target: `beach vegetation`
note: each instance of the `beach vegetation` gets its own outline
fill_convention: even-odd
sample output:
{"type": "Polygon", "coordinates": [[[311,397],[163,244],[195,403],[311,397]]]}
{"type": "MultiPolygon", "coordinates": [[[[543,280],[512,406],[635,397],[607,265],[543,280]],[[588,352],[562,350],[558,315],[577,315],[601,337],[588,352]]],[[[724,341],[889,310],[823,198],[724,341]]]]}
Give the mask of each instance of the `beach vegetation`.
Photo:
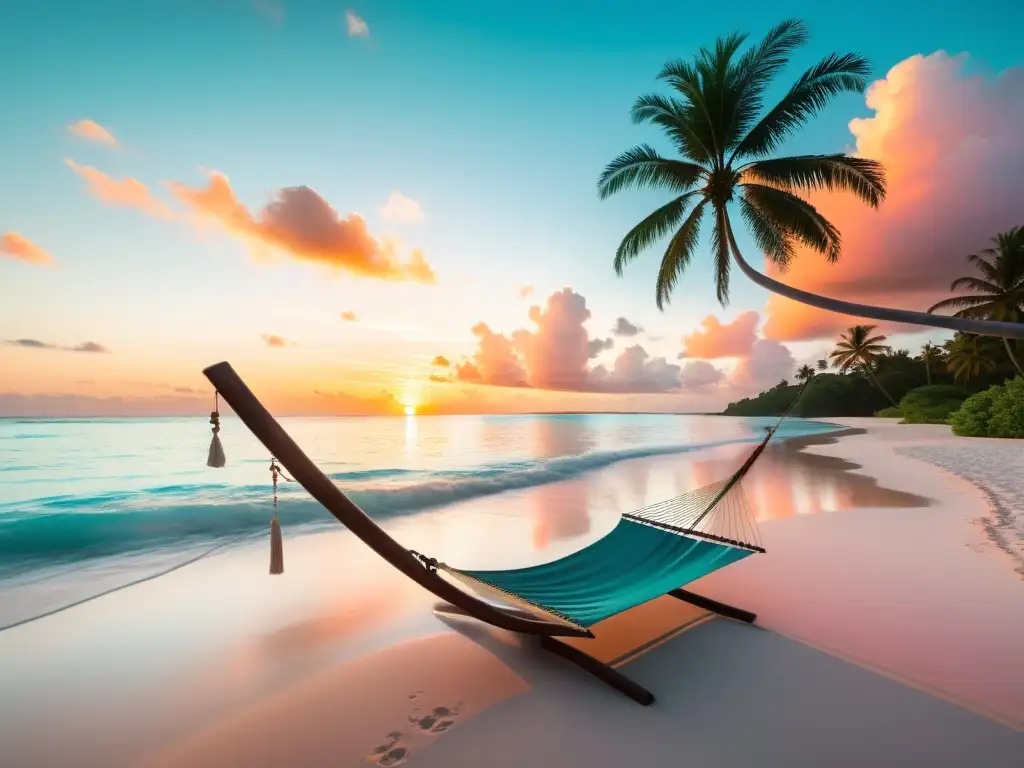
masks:
{"type": "MultiPolygon", "coordinates": [[[[1024,321],[1024,225],[998,234],[991,239],[992,245],[979,253],[967,256],[967,261],[976,268],[979,276],[971,275],[958,278],[951,283],[950,290],[968,292],[936,303],[927,311],[932,312],[941,309],[955,309],[954,316],[1019,323],[1024,321]]],[[[1006,355],[1018,374],[1024,377],[1024,373],[1019,356],[1020,342],[1003,337],[1002,342],[1006,355]]]]}
{"type": "Polygon", "coordinates": [[[880,418],[903,418],[903,413],[901,409],[902,408],[890,406],[877,411],[874,415],[880,418]]]}
{"type": "MultiPolygon", "coordinates": [[[[898,407],[898,403],[875,375],[874,369],[880,356],[891,351],[885,343],[886,336],[874,333],[875,325],[855,325],[840,336],[833,351],[828,355],[834,366],[844,373],[852,369],[862,370],[885,396],[893,407],[898,407]]],[[[894,355],[891,356],[909,359],[909,355],[894,355]]]]}
{"type": "Polygon", "coordinates": [[[950,415],[949,422],[955,435],[965,436],[1024,439],[1024,378],[1017,377],[1000,385],[995,385],[966,399],[960,409],[950,415]]]}
{"type": "Polygon", "coordinates": [[[913,389],[900,400],[899,409],[906,423],[918,423],[945,424],[951,414],[958,410],[972,393],[961,386],[938,384],[939,385],[927,385],[913,389]]]}

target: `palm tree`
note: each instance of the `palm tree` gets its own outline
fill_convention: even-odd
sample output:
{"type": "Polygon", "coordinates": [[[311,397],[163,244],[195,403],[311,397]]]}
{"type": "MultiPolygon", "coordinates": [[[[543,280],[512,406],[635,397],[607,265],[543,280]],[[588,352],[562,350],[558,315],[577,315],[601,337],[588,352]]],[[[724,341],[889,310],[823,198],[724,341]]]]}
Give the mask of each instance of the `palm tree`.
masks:
{"type": "Polygon", "coordinates": [[[926,370],[926,376],[927,384],[931,385],[931,366],[940,361],[943,357],[943,353],[942,349],[929,342],[923,345],[921,352],[918,358],[924,365],[926,370]]]}
{"type": "Polygon", "coordinates": [[[824,371],[828,369],[829,365],[828,360],[824,359],[819,359],[817,362],[817,369],[820,371],[824,371]]]}
{"type": "Polygon", "coordinates": [[[970,378],[977,376],[982,372],[992,373],[996,370],[997,366],[991,354],[991,348],[983,344],[979,338],[965,335],[958,334],[949,345],[949,350],[946,360],[947,367],[954,375],[954,380],[959,383],[966,384],[970,378]]]}
{"type": "Polygon", "coordinates": [[[871,335],[876,326],[870,325],[858,325],[852,327],[839,338],[833,351],[829,356],[837,368],[844,373],[852,368],[862,370],[868,375],[874,385],[881,391],[894,407],[899,407],[896,402],[875,377],[873,367],[877,359],[890,349],[885,345],[886,335],[871,335]]]}
{"type": "MultiPolygon", "coordinates": [[[[975,294],[958,296],[938,302],[927,311],[932,312],[938,309],[957,308],[954,317],[972,317],[1019,323],[1024,319],[1024,225],[999,234],[991,239],[993,246],[985,249],[979,254],[972,254],[966,258],[976,267],[983,277],[966,276],[958,278],[951,283],[950,291],[966,290],[975,294]]],[[[1009,340],[1003,336],[1003,343],[1010,360],[1019,373],[1024,377],[1024,370],[1015,356],[1009,340]]]]}
{"type": "Polygon", "coordinates": [[[805,382],[814,377],[816,373],[815,369],[810,366],[805,364],[797,371],[796,375],[797,381],[805,382]]]}
{"type": "Polygon", "coordinates": [[[730,271],[733,259],[750,281],[792,300],[834,312],[879,320],[919,324],[983,334],[1024,338],[1024,326],[870,306],[828,298],[787,286],[752,269],[738,249],[728,208],[734,204],[765,257],[783,271],[796,255],[797,245],[806,245],[834,263],[841,255],[841,237],[836,227],[800,195],[817,189],[850,191],[875,208],[885,199],[885,173],[878,162],[841,153],[769,158],[798,129],[842,92],[862,93],[868,84],[868,60],[857,54],[831,54],[804,72],[776,105],[759,117],[768,85],[810,35],[803,21],[787,20],[772,28],[761,42],[739,55],[747,36],[737,33],[718,39],[713,49],[702,48],[691,61],[669,61],[658,76],[673,89],[674,95],[647,94],[638,99],[631,110],[634,123],[651,122],[665,131],[681,158],[665,158],[646,143],[623,152],[606,166],[597,183],[602,200],[628,187],[653,187],[668,191],[674,197],[630,230],[619,245],[613,264],[618,275],[642,251],[672,232],[656,280],[656,304],[663,309],[696,250],[704,213],[712,214],[711,238],[718,300],[724,306],[728,303],[730,271]]]}

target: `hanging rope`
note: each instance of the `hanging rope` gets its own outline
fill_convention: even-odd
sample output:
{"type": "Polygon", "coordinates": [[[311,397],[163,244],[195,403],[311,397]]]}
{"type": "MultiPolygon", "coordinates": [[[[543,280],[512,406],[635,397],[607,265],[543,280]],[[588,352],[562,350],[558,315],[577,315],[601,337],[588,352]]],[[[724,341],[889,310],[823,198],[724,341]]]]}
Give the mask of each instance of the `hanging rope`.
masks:
{"type": "Polygon", "coordinates": [[[271,544],[270,575],[279,575],[283,573],[283,542],[280,524],[277,513],[278,505],[278,477],[284,474],[272,455],[270,467],[273,485],[273,496],[274,514],[271,521],[271,544]]]}

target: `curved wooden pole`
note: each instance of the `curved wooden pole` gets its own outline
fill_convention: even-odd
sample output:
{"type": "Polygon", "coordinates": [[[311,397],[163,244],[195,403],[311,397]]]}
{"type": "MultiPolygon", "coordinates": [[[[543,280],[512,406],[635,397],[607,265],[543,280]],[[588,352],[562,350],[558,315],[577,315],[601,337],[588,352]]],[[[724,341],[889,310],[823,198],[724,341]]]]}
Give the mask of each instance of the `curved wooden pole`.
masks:
{"type": "Polygon", "coordinates": [[[261,403],[227,362],[222,362],[204,369],[203,373],[242,421],[288,472],[326,509],[355,535],[393,566],[436,596],[463,610],[476,619],[506,630],[529,635],[594,637],[588,630],[514,615],[461,590],[426,568],[408,551],[383,530],[318,469],[261,403]]]}

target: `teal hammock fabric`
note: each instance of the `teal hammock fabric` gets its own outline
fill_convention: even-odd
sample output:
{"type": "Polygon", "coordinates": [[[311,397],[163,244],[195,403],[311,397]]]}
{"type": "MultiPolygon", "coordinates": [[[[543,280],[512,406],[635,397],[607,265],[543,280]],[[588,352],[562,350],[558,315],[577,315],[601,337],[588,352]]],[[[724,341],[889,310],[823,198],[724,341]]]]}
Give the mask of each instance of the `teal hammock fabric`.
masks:
{"type": "Polygon", "coordinates": [[[453,576],[467,576],[515,596],[585,628],[605,619],[656,598],[753,553],[750,549],[677,534],[623,518],[609,534],[588,547],[555,561],[535,566],[510,570],[458,570],[446,568],[453,576]]]}

